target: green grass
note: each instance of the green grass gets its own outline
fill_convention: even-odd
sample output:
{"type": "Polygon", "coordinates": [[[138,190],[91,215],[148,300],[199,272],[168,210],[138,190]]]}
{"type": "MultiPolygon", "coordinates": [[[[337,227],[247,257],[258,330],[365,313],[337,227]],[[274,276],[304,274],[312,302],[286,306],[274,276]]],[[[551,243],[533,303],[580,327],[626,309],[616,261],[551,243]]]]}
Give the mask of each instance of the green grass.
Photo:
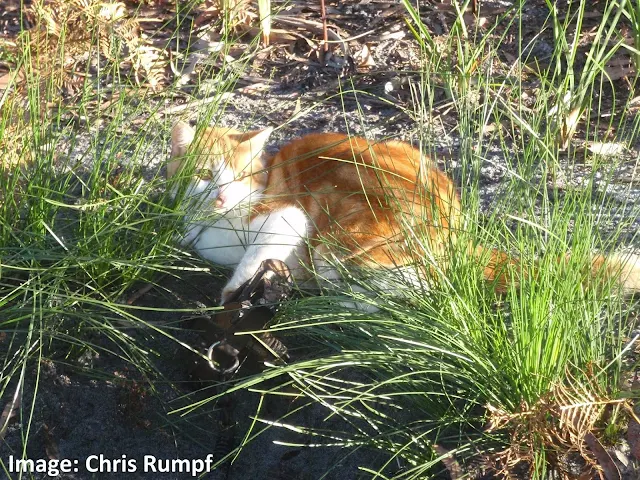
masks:
{"type": "MultiPolygon", "coordinates": [[[[325,406],[327,418],[342,418],[344,428],[330,431],[297,424],[295,414],[277,420],[258,420],[246,434],[247,442],[271,424],[299,432],[299,444],[375,448],[390,458],[384,467],[361,466],[373,478],[427,478],[442,471],[443,450],[465,465],[480,456],[502,469],[518,458],[530,462],[532,478],[540,478],[557,465],[555,447],[543,434],[561,430],[560,407],[586,402],[587,407],[562,410],[599,431],[596,421],[605,409],[624,412],[622,405],[623,347],[631,329],[627,315],[638,306],[623,300],[610,281],[583,282],[590,252],[615,250],[623,243],[637,243],[638,204],[613,202],[603,186],[616,187],[613,174],[617,159],[590,155],[577,148],[579,140],[637,143],[637,121],[627,103],[635,96],[635,78],[624,88],[603,74],[607,60],[629,49],[616,36],[627,19],[638,34],[631,2],[608,2],[594,39],[585,47],[568,34],[584,22],[589,2],[574,2],[570,11],[558,13],[550,2],[547,24],[555,48],[549,59],[530,58],[516,6],[482,32],[469,22],[462,4],[448,38],[434,38],[411,2],[405,2],[408,24],[419,42],[424,59],[419,82],[412,86],[417,105],[409,112],[420,127],[418,142],[428,150],[440,97],[452,105],[456,122],[454,134],[460,138],[459,167],[451,172],[461,189],[465,220],[458,244],[449,246],[450,267],[443,269],[429,257],[427,239],[416,239],[416,261],[428,279],[420,289],[384,271],[364,285],[377,295],[362,295],[349,289],[298,298],[283,307],[272,329],[305,346],[305,355],[293,364],[269,368],[261,374],[230,383],[229,391],[247,389],[262,395],[297,398],[293,410],[325,406]],[[483,280],[480,266],[465,252],[468,243],[500,248],[520,258],[522,282],[500,296],[483,280]],[[481,208],[480,169],[497,154],[505,158],[509,168],[488,213],[481,208]],[[593,162],[582,185],[557,190],[561,169],[593,162]],[[495,62],[511,33],[515,36],[524,63],[539,63],[535,75],[521,63],[495,62]],[[368,314],[339,306],[345,298],[373,304],[381,311],[368,314]],[[405,294],[400,298],[379,287],[380,276],[405,294]],[[521,100],[535,90],[532,105],[521,100]],[[567,132],[575,127],[574,117],[580,120],[578,133],[567,132]],[[570,261],[557,261],[571,251],[570,261]]],[[[29,382],[37,390],[41,359],[64,361],[88,349],[123,358],[152,379],[155,370],[145,345],[127,329],[152,329],[169,336],[171,331],[144,322],[122,302],[134,285],[202,266],[175,242],[186,207],[170,200],[157,161],[143,180],[142,172],[157,155],[165,155],[170,121],[159,114],[159,96],[144,91],[120,71],[118,62],[106,62],[99,76],[87,76],[74,103],[62,101],[55,75],[43,82],[37,53],[24,47],[17,55],[28,82],[18,96],[5,91],[0,116],[0,156],[25,162],[7,165],[0,178],[0,398],[11,398],[29,382]],[[132,95],[123,95],[104,111],[94,107],[105,99],[105,85],[114,79],[129,85],[132,95]]],[[[224,103],[217,102],[199,112],[200,125],[224,118],[224,103]]],[[[211,70],[221,94],[234,83],[225,70],[211,70]]],[[[33,404],[27,405],[22,421],[27,434],[34,414],[33,404]]],[[[586,431],[563,430],[579,444],[586,431]]],[[[189,17],[182,11],[175,17],[182,29],[189,17]]],[[[217,399],[213,396],[183,412],[217,399]]]]}
{"type": "MultiPolygon", "coordinates": [[[[78,94],[68,99],[59,87],[63,75],[61,71],[46,72],[47,58],[74,46],[64,33],[49,47],[36,44],[24,32],[16,68],[22,67],[26,80],[3,92],[0,111],[0,307],[0,399],[21,398],[24,392],[38,392],[42,362],[50,361],[82,371],[80,359],[87,352],[121,359],[144,378],[164,381],[156,370],[155,353],[144,341],[150,331],[172,337],[173,328],[147,323],[125,302],[135,286],[156,281],[164,275],[175,276],[190,270],[206,269],[178,246],[176,240],[184,213],[168,196],[166,181],[159,168],[164,164],[170,121],[159,115],[161,101],[120,72],[122,50],[113,61],[103,60],[101,72],[88,72],[78,94]],[[119,82],[130,91],[114,99],[108,82],[119,82]]],[[[12,452],[17,456],[26,454],[36,405],[35,397],[24,397],[19,415],[24,435],[22,451],[12,452]]],[[[97,373],[88,368],[84,373],[91,376],[113,376],[107,372],[97,373]]],[[[99,58],[94,38],[87,47],[99,58]]],[[[0,438],[4,438],[7,425],[2,422],[0,438]]]]}
{"type": "MultiPolygon", "coordinates": [[[[620,205],[604,192],[612,185],[617,159],[586,155],[570,145],[578,119],[586,140],[635,143],[638,131],[625,106],[626,99],[613,95],[613,116],[586,116],[611,110],[601,101],[621,89],[603,74],[606,61],[619,53],[621,9],[614,2],[605,6],[604,19],[587,49],[586,62],[577,62],[584,53],[577,40],[568,45],[566,32],[583,21],[586,4],[576,5],[568,12],[549,11],[548,26],[557,47],[533,81],[539,82],[533,109],[521,103],[522,93],[530,89],[531,75],[519,64],[498,73],[492,62],[506,38],[505,25],[510,25],[517,38],[522,29],[517,7],[504,14],[501,24],[479,34],[460,13],[447,42],[436,42],[410,3],[405,1],[413,31],[422,46],[424,61],[417,97],[431,106],[414,112],[419,125],[433,125],[433,100],[442,90],[455,107],[462,168],[456,172],[464,187],[465,227],[458,246],[450,247],[451,266],[445,271],[429,262],[429,255],[417,255],[416,262],[435,275],[428,292],[396,278],[400,299],[371,283],[364,285],[376,295],[366,296],[348,289],[293,301],[285,306],[271,331],[292,334],[311,347],[309,356],[288,366],[272,367],[262,375],[239,381],[234,389],[245,388],[265,395],[303,397],[297,404],[302,410],[319,403],[327,408],[327,418],[340,417],[345,421],[344,431],[314,429],[287,418],[263,422],[300,433],[299,446],[316,445],[376,448],[389,454],[389,462],[379,470],[361,467],[375,478],[427,478],[443,470],[443,450],[463,464],[479,457],[497,469],[511,469],[517,460],[528,462],[532,478],[544,478],[549,469],[562,468],[561,456],[568,446],[548,439],[557,432],[579,449],[589,431],[599,434],[604,411],[624,412],[621,385],[623,348],[632,326],[627,318],[636,305],[623,300],[613,282],[600,277],[584,282],[592,251],[609,252],[619,248],[624,233],[633,243],[640,209],[630,200],[620,205]],[[466,252],[466,242],[504,249],[521,259],[521,282],[499,297],[482,279],[479,266],[466,252]],[[483,160],[496,153],[507,158],[508,172],[489,213],[480,212],[479,170],[483,160]],[[570,168],[586,161],[594,163],[580,187],[556,188],[560,167],[569,171],[567,181],[573,180],[570,168]],[[340,307],[339,301],[350,298],[376,306],[381,312],[368,314],[340,307]],[[271,386],[274,376],[284,382],[278,389],[271,386]],[[618,137],[605,137],[607,129],[617,129],[618,137]],[[623,221],[607,220],[624,212],[623,221]],[[594,182],[599,176],[605,179],[597,189],[594,182]],[[556,119],[548,116],[556,105],[556,119]],[[567,426],[567,419],[583,427],[567,426]]],[[[426,238],[415,251],[428,251],[426,238]]],[[[633,90],[624,94],[633,99],[633,90]]]]}

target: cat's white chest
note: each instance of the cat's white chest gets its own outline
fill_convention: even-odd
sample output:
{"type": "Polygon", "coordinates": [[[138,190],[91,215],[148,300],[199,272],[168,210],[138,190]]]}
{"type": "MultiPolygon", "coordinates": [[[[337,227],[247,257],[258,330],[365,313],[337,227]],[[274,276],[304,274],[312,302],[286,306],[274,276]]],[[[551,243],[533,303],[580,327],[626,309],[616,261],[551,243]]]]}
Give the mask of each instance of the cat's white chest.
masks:
{"type": "Polygon", "coordinates": [[[190,224],[182,241],[183,245],[189,245],[202,257],[214,263],[226,266],[233,266],[239,264],[243,257],[250,242],[247,223],[244,217],[223,217],[212,224],[190,224]]]}

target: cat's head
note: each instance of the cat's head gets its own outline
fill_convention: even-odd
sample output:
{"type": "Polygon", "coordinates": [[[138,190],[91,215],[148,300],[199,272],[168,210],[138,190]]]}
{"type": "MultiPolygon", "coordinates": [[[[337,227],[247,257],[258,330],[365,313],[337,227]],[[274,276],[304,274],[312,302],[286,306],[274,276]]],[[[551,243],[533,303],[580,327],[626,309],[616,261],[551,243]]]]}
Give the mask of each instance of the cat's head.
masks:
{"type": "Polygon", "coordinates": [[[216,210],[227,211],[247,202],[256,202],[265,188],[268,176],[265,161],[264,148],[273,128],[256,131],[242,132],[229,128],[213,127],[204,129],[196,135],[196,131],[185,122],[177,122],[172,129],[171,140],[171,160],[167,165],[167,178],[192,170],[189,163],[193,162],[193,173],[187,195],[199,195],[200,200],[211,204],[216,210]]]}

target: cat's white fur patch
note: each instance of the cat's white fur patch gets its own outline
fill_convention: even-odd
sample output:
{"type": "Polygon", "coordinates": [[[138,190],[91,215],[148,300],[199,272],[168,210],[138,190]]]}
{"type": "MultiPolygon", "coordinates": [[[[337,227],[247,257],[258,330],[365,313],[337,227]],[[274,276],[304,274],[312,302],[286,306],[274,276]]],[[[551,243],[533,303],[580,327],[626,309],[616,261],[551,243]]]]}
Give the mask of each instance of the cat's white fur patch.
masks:
{"type": "Polygon", "coordinates": [[[252,227],[248,225],[249,201],[257,201],[260,197],[260,191],[256,189],[252,190],[233,181],[234,176],[232,170],[228,166],[218,165],[214,173],[214,181],[195,179],[189,185],[185,198],[194,204],[188,208],[194,213],[185,218],[187,229],[181,240],[181,244],[195,249],[198,254],[209,261],[225,266],[234,266],[239,264],[247,249],[255,237],[251,232],[252,227]],[[225,195],[224,215],[212,220],[197,217],[198,212],[214,212],[215,202],[221,194],[225,195]]]}
{"type": "Polygon", "coordinates": [[[620,275],[620,279],[624,291],[630,293],[636,293],[640,292],[640,255],[631,253],[620,253],[610,256],[610,263],[620,265],[621,269],[620,275]]]}
{"type": "MultiPolygon", "coordinates": [[[[335,267],[337,259],[333,258],[330,262],[319,252],[315,251],[312,256],[315,277],[321,288],[334,288],[340,290],[345,289],[345,283],[342,275],[335,267]]],[[[368,302],[350,301],[345,301],[338,302],[344,307],[353,310],[357,310],[368,313],[375,313],[380,309],[368,302]]],[[[354,292],[362,294],[365,296],[370,296],[371,292],[356,284],[350,284],[349,288],[354,292]]]]}
{"type": "Polygon", "coordinates": [[[275,259],[283,261],[292,271],[298,265],[301,251],[305,248],[304,244],[308,234],[309,220],[306,214],[299,208],[295,206],[290,206],[266,215],[260,215],[253,219],[248,227],[249,237],[248,246],[244,255],[236,268],[232,277],[223,290],[221,300],[222,305],[231,294],[254,275],[264,260],[275,259]]]}
{"type": "Polygon", "coordinates": [[[209,226],[195,226],[190,228],[184,238],[185,243],[190,243],[200,256],[214,263],[226,266],[234,266],[240,263],[247,249],[249,242],[249,228],[246,224],[244,218],[230,218],[224,217],[209,226]]]}

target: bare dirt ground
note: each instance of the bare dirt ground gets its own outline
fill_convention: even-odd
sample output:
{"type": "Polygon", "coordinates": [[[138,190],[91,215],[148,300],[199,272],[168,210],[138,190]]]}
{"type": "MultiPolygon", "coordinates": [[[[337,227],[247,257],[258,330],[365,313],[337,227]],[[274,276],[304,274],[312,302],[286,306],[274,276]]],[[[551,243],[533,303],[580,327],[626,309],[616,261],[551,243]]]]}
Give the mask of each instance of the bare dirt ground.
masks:
{"type": "MultiPolygon", "coordinates": [[[[23,430],[26,419],[13,423],[0,447],[0,459],[6,464],[10,454],[19,457],[26,442],[28,458],[80,459],[80,471],[59,476],[64,479],[190,479],[189,473],[145,473],[140,471],[145,454],[161,459],[204,459],[211,453],[218,459],[241,442],[258,404],[258,396],[241,391],[186,416],[167,413],[224,387],[214,385],[195,393],[201,386],[190,377],[190,357],[182,346],[145,327],[129,333],[148,350],[148,357],[159,373],[156,378],[144,378],[118,358],[82,351],[64,358],[42,359],[38,390],[25,392],[22,405],[34,405],[30,430],[23,430]],[[138,472],[89,474],[83,464],[92,454],[111,459],[136,459],[138,472]]],[[[242,129],[285,125],[273,135],[272,150],[290,138],[314,131],[346,131],[378,138],[393,137],[415,142],[420,128],[438,162],[463,186],[468,179],[461,178],[457,150],[461,140],[456,133],[456,115],[443,91],[430,101],[434,106],[431,125],[417,125],[410,84],[419,78],[421,52],[406,25],[402,6],[392,1],[327,2],[330,26],[344,38],[357,38],[347,42],[350,53],[329,60],[317,58],[319,7],[308,2],[294,2],[285,16],[309,20],[314,24],[275,22],[275,26],[295,33],[285,46],[277,43],[259,53],[241,77],[227,102],[220,123],[242,129]],[[359,91],[335,97],[342,89],[359,91]]],[[[275,444],[274,440],[308,443],[309,439],[283,429],[270,429],[246,446],[236,460],[203,477],[215,479],[353,479],[371,476],[358,471],[359,464],[378,469],[387,459],[377,451],[291,447],[275,444]]],[[[172,309],[216,305],[221,276],[204,274],[162,279],[158,286],[141,297],[135,305],[172,309]]],[[[501,181],[510,171],[500,149],[487,148],[488,155],[481,159],[480,180],[484,209],[501,193],[501,181]]],[[[630,196],[640,198],[640,187],[629,182],[638,171],[634,153],[620,167],[619,181],[600,185],[621,204],[630,196]]],[[[186,79],[185,88],[166,100],[165,126],[174,119],[194,112],[191,108],[173,114],[167,109],[209,97],[202,84],[194,94],[194,81],[186,79]]],[[[186,342],[195,343],[198,336],[189,332],[180,312],[140,312],[140,317],[153,325],[183,329],[176,334],[186,342]]],[[[426,22],[434,35],[446,35],[452,20],[452,10],[437,2],[423,2],[426,22]]],[[[635,454],[623,438],[614,454],[625,478],[639,478],[635,454]]],[[[543,2],[529,2],[522,20],[531,39],[538,33],[546,15],[543,2]]],[[[168,154],[168,139],[150,143],[146,173],[152,175],[160,169],[168,154]]],[[[0,8],[0,25],[6,34],[16,33],[16,1],[0,8]]],[[[308,409],[296,422],[312,426],[336,426],[336,420],[325,422],[326,411],[308,409]]],[[[275,419],[297,407],[295,401],[264,405],[259,415],[275,419]]],[[[510,1],[481,1],[481,13],[489,22],[511,5],[510,1]]],[[[548,36],[542,35],[529,48],[542,63],[553,49],[548,36]]],[[[506,71],[517,50],[517,44],[505,42],[503,53],[490,61],[506,71]]],[[[571,181],[578,185],[589,171],[589,166],[572,167],[571,181]]],[[[148,16],[165,14],[168,2],[156,1],[146,12],[148,16]]],[[[401,466],[394,463],[386,472],[396,472],[401,466]]],[[[205,9],[200,22],[208,20],[205,9]]],[[[33,478],[51,478],[41,473],[33,478]]]]}

